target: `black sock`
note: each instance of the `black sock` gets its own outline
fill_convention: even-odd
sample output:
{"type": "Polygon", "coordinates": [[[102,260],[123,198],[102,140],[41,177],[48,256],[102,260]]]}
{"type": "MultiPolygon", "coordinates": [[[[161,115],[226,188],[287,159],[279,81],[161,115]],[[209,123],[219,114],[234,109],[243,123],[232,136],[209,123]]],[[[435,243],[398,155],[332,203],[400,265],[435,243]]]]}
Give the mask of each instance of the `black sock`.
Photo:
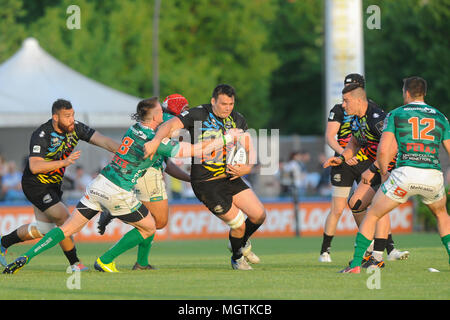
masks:
{"type": "Polygon", "coordinates": [[[387,239],[379,238],[375,238],[374,241],[374,249],[372,250],[377,251],[384,252],[384,251],[386,247],[387,239]]]}
{"type": "Polygon", "coordinates": [[[17,233],[17,229],[7,235],[2,237],[1,240],[1,245],[5,248],[7,248],[17,243],[23,242],[23,240],[19,238],[18,234],[17,233]]]}
{"type": "Polygon", "coordinates": [[[323,240],[320,254],[325,253],[323,252],[328,252],[329,254],[331,246],[331,242],[334,236],[330,236],[324,233],[323,234],[323,240]]]}
{"type": "Polygon", "coordinates": [[[242,257],[241,248],[242,247],[244,243],[243,240],[245,238],[236,238],[231,236],[231,234],[229,234],[229,239],[231,244],[232,250],[232,256],[233,260],[236,260],[242,257]]]}
{"type": "Polygon", "coordinates": [[[395,250],[395,245],[393,240],[392,238],[392,234],[389,234],[388,237],[386,247],[387,254],[391,254],[390,253],[394,248],[395,250]]]}
{"type": "Polygon", "coordinates": [[[64,251],[64,253],[69,262],[70,265],[72,265],[78,262],[79,262],[76,251],[76,247],[74,247],[74,248],[68,251],[64,251]]]}
{"type": "Polygon", "coordinates": [[[250,237],[262,224],[255,224],[250,221],[248,217],[245,222],[245,233],[243,239],[243,245],[244,247],[247,241],[250,237]]]}

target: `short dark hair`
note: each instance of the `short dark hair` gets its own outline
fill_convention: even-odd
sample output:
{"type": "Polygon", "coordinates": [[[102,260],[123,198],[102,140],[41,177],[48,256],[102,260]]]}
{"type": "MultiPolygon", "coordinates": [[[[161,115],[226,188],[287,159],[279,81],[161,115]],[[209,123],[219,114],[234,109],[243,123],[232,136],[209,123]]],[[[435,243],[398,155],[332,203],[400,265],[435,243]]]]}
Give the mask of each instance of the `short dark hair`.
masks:
{"type": "Polygon", "coordinates": [[[61,109],[69,110],[73,108],[71,102],[63,99],[59,99],[55,101],[52,106],[52,115],[56,114],[58,111],[63,110],[61,109]]]}
{"type": "Polygon", "coordinates": [[[342,94],[346,94],[346,93],[350,92],[359,88],[363,88],[357,83],[352,83],[346,86],[342,89],[342,94]]]}
{"type": "Polygon", "coordinates": [[[137,106],[136,113],[132,114],[131,118],[136,121],[142,121],[150,110],[155,108],[157,104],[159,98],[155,96],[150,98],[146,99],[140,101],[137,106]]]}
{"type": "Polygon", "coordinates": [[[235,97],[236,95],[235,90],[232,86],[225,84],[219,84],[218,87],[217,85],[213,91],[212,96],[215,100],[217,100],[219,95],[222,94],[224,94],[228,96],[229,97],[235,97]]]}
{"type": "Polygon", "coordinates": [[[416,97],[425,96],[427,91],[427,82],[423,78],[416,76],[412,76],[414,77],[410,77],[403,79],[403,86],[404,90],[409,92],[411,96],[411,97],[416,98],[416,97]]]}

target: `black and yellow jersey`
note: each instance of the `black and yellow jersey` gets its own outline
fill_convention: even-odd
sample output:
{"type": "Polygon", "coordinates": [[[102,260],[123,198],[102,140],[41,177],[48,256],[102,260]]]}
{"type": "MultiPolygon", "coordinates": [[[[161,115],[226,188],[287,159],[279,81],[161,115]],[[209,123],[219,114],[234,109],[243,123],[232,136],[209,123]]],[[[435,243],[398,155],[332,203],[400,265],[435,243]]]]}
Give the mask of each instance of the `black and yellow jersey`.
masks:
{"type": "MultiPolygon", "coordinates": [[[[75,121],[75,128],[73,132],[67,133],[60,133],[54,130],[51,118],[49,121],[43,124],[37,129],[32,134],[29,147],[29,157],[39,157],[43,158],[47,161],[65,160],[72,152],[80,140],[88,142],[94,133],[95,130],[80,122],[75,121]]],[[[23,175],[22,181],[28,184],[29,183],[51,185],[61,185],[65,171],[65,167],[52,171],[44,173],[33,174],[30,170],[29,165],[29,161],[27,160],[23,175]]]]}
{"type": "MultiPolygon", "coordinates": [[[[227,118],[223,119],[216,116],[213,112],[211,104],[205,104],[181,113],[178,117],[183,124],[185,129],[189,131],[192,144],[212,138],[218,138],[222,139],[222,135],[229,129],[234,128],[238,128],[247,131],[248,127],[245,118],[238,112],[233,110],[227,118]]],[[[222,150],[214,152],[208,155],[203,155],[201,159],[196,158],[192,158],[191,175],[191,182],[203,181],[220,175],[226,173],[226,155],[231,147],[227,145],[222,150]]]]}
{"type": "MultiPolygon", "coordinates": [[[[352,136],[351,123],[353,121],[354,115],[348,115],[343,108],[341,104],[336,104],[330,111],[328,119],[328,122],[338,122],[340,125],[337,135],[337,141],[341,147],[345,149],[352,136]]],[[[359,162],[361,162],[368,159],[364,153],[362,149],[360,149],[356,156],[359,162]]],[[[339,154],[335,152],[335,156],[338,156],[339,154]]]]}

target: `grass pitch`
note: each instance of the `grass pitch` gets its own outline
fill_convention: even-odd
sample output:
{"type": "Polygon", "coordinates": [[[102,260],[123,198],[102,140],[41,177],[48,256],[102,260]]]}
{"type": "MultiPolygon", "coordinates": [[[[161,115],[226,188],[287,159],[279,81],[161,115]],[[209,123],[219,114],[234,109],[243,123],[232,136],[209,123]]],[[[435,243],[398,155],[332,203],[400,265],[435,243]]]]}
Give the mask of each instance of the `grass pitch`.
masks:
{"type": "MultiPolygon", "coordinates": [[[[81,273],[77,280],[66,272],[67,262],[58,246],[33,259],[31,263],[14,275],[0,274],[0,299],[69,299],[109,299],[208,300],[253,300],[350,299],[439,299],[450,300],[450,268],[447,254],[437,234],[393,235],[397,248],[409,250],[411,254],[409,260],[388,262],[377,280],[364,270],[360,275],[336,273],[352,258],[354,237],[335,237],[332,244],[332,263],[318,263],[318,257],[322,238],[280,238],[268,239],[256,238],[252,240],[254,252],[260,256],[262,262],[251,271],[230,270],[230,254],[226,248],[227,240],[154,242],[149,261],[160,269],[150,271],[130,271],[136,259],[136,248],[117,258],[116,265],[121,272],[116,274],[100,273],[93,269],[94,260],[109,248],[112,244],[94,243],[79,243],[76,248],[81,259],[92,270],[81,273]],[[368,289],[368,282],[374,286],[378,285],[381,289],[368,289]],[[427,268],[435,268],[441,272],[429,272],[427,268]],[[69,289],[67,285],[68,280],[75,288],[69,289]]],[[[17,245],[10,248],[7,257],[9,262],[28,249],[30,245],[17,245]]]]}

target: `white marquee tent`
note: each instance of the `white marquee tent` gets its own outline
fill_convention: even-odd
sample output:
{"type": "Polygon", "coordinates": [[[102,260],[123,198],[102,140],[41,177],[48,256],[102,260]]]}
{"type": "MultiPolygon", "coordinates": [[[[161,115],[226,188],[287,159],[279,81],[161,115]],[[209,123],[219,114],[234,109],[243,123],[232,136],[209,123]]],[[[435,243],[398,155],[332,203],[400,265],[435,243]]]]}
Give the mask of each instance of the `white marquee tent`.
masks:
{"type": "Polygon", "coordinates": [[[75,71],[63,64],[43,50],[39,45],[37,39],[29,38],[24,41],[21,49],[8,60],[0,65],[0,127],[15,127],[38,126],[50,118],[52,104],[56,99],[61,98],[71,101],[76,113],[76,118],[81,121],[96,128],[109,127],[128,127],[131,123],[129,115],[134,112],[139,98],[115,90],[88,78],[75,71]]]}
{"type": "MultiPolygon", "coordinates": [[[[0,154],[9,160],[15,160],[20,167],[23,157],[28,155],[29,141],[32,132],[39,126],[51,118],[51,106],[56,99],[61,98],[71,101],[75,111],[75,118],[98,130],[103,134],[119,140],[128,127],[133,123],[130,116],[136,109],[139,98],[118,91],[86,77],[63,64],[43,50],[36,39],[28,38],[23,43],[22,48],[0,66],[0,154]]],[[[111,157],[109,153],[98,148],[81,142],[77,148],[82,149],[82,156],[77,162],[92,172],[102,166],[111,157]]]]}

